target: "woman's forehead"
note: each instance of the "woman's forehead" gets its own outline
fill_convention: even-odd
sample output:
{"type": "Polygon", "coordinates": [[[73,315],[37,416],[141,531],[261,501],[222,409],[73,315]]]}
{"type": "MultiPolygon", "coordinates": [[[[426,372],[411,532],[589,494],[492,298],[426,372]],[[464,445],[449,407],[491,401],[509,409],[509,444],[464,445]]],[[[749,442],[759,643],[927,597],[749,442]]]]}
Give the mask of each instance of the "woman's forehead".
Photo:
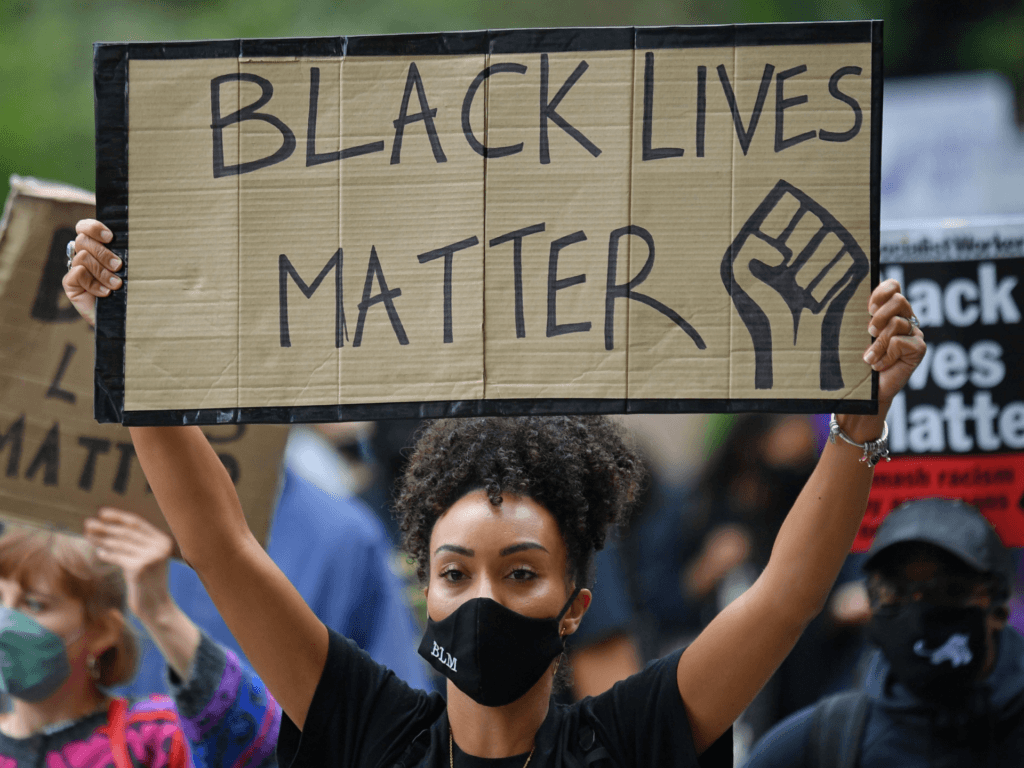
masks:
{"type": "Polygon", "coordinates": [[[0,584],[7,589],[15,588],[20,591],[57,597],[65,597],[64,592],[58,582],[50,574],[27,568],[22,568],[8,575],[0,576],[0,584]]]}
{"type": "Polygon", "coordinates": [[[432,554],[440,545],[451,544],[474,550],[501,549],[512,541],[531,540],[540,544],[551,553],[564,555],[565,547],[555,518],[546,508],[531,498],[503,492],[501,505],[494,506],[484,490],[475,490],[460,498],[439,517],[432,530],[430,545],[432,554]]]}

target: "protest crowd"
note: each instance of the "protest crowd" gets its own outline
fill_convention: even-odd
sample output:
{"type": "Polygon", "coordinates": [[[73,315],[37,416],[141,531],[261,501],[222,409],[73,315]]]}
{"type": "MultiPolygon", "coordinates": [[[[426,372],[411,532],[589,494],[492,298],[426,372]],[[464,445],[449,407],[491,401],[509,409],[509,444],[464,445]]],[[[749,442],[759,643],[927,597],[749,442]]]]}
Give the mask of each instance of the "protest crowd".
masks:
{"type": "MultiPolygon", "coordinates": [[[[561,757],[622,765],[633,749],[647,765],[696,760],[703,765],[923,765],[1014,764],[1024,737],[1024,619],[1013,600],[1021,589],[1020,566],[978,509],[958,500],[927,498],[906,503],[883,520],[867,553],[847,555],[873,470],[856,458],[875,445],[850,436],[839,417],[753,414],[728,417],[520,417],[293,426],[285,450],[268,548],[252,550],[231,518],[230,477],[195,428],[132,428],[140,461],[181,548],[181,561],[169,536],[129,510],[104,508],[85,523],[85,538],[8,523],[0,539],[5,691],[10,705],[0,730],[0,746],[15,766],[46,756],[47,764],[195,766],[333,764],[449,760],[470,765],[512,765],[473,742],[467,715],[550,697],[555,708],[529,747],[514,740],[504,748],[518,761],[561,757]],[[749,652],[723,618],[765,636],[769,665],[736,663],[735,693],[679,708],[683,663],[701,649],[704,667],[749,652]],[[756,604],[768,575],[772,586],[809,602],[795,632],[783,621],[777,641],[756,604]],[[854,501],[827,565],[800,553],[852,496],[854,501]],[[503,604],[525,605],[517,580],[547,582],[543,612],[531,619],[503,604]],[[526,531],[545,556],[490,552],[491,542],[516,541],[526,531]],[[245,633],[267,626],[261,611],[279,612],[280,639],[253,642],[245,633]],[[239,537],[215,551],[241,552],[219,569],[202,550],[220,536],[239,537]],[[294,648],[313,647],[324,627],[316,669],[293,664],[294,648]],[[642,700],[649,711],[640,730],[614,731],[642,700]],[[559,552],[573,588],[551,579],[547,551],[559,552]],[[532,655],[510,664],[509,639],[530,645],[532,655]],[[458,586],[475,567],[487,598],[458,586]],[[509,503],[528,524],[499,522],[509,503]],[[191,511],[213,506],[224,523],[191,511]],[[361,710],[349,704],[369,696],[380,703],[361,710]],[[453,738],[460,723],[466,730],[466,747],[453,738]],[[580,521],[555,520],[575,507],[580,521]],[[691,721],[683,737],[671,718],[691,721]],[[717,628],[716,648],[700,642],[717,628]],[[563,462],[552,478],[549,461],[563,462]]],[[[925,350],[912,308],[891,279],[871,294],[881,371],[890,370],[889,400],[907,381],[925,350]]],[[[111,282],[109,231],[98,221],[82,219],[68,248],[67,297],[85,318],[111,282]]]]}
{"type": "MultiPolygon", "coordinates": [[[[805,216],[840,237],[843,255],[868,302],[837,317],[864,323],[865,343],[856,349],[875,406],[825,409],[794,398],[792,411],[748,398],[727,413],[629,413],[562,415],[554,398],[532,415],[391,418],[339,421],[293,418],[242,464],[236,442],[253,424],[226,438],[183,411],[172,427],[125,421],[122,443],[90,434],[75,437],[86,457],[74,492],[91,492],[111,474],[113,490],[85,518],[59,517],[56,420],[37,452],[26,439],[35,416],[0,414],[0,472],[50,488],[56,516],[41,521],[0,483],[0,768],[415,768],[644,768],[651,766],[782,768],[1005,768],[1024,763],[1024,335],[1024,196],[1006,198],[1022,215],[987,217],[993,193],[959,219],[939,219],[913,152],[899,131],[918,105],[936,122],[961,120],[930,90],[897,83],[886,103],[889,162],[868,186],[902,214],[872,233],[872,264],[833,215],[788,182],[780,180],[715,266],[752,340],[749,369],[765,376],[750,307],[732,294],[740,249],[767,245],[784,255],[781,268],[754,261],[749,271],[784,296],[796,327],[816,285],[783,290],[788,238],[805,216]],[[775,204],[788,193],[800,206],[778,240],[765,234],[775,204]],[[261,480],[255,514],[238,474],[261,480]]],[[[97,306],[117,300],[126,285],[125,223],[75,207],[77,223],[54,227],[39,287],[25,284],[34,322],[85,326],[101,358],[112,334],[97,306]]],[[[699,142],[685,157],[703,157],[706,78],[727,97],[744,158],[770,85],[776,109],[774,154],[814,137],[829,150],[864,130],[880,152],[881,71],[864,107],[843,91],[862,71],[830,62],[832,110],[856,125],[845,134],[821,128],[784,141],[783,112],[808,100],[783,96],[783,81],[803,71],[766,66],[754,114],[745,129],[728,75],[700,66],[699,142]]],[[[632,226],[612,231],[605,307],[607,350],[612,350],[615,306],[645,306],[704,344],[679,313],[638,290],[654,263],[655,241],[632,226]],[[616,285],[616,248],[642,239],[650,250],[639,278],[616,285]]],[[[446,162],[420,70],[409,70],[394,145],[446,162]]],[[[296,286],[308,300],[335,267],[337,349],[346,335],[341,248],[313,281],[280,255],[280,348],[285,348],[289,288],[294,337],[302,333],[296,286]]],[[[214,117],[214,176],[246,173],[225,161],[222,130],[249,121],[283,136],[281,163],[301,141],[263,103],[214,117]]],[[[547,165],[547,130],[597,158],[601,151],[556,111],[586,66],[549,97],[547,53],[543,56],[540,163],[547,165]]],[[[371,306],[406,345],[376,249],[366,270],[356,340],[371,306]]],[[[461,119],[474,153],[516,154],[515,146],[483,146],[469,124],[474,95],[527,67],[507,62],[486,68],[472,84],[461,119]]],[[[558,249],[587,239],[549,235],[548,337],[580,331],[554,322],[554,291],[587,282],[584,275],[556,280],[558,249]]],[[[643,160],[682,158],[683,148],[651,147],[655,54],[646,54],[643,160]]],[[[444,265],[445,344],[452,342],[452,264],[475,237],[418,257],[444,265]]],[[[315,150],[319,68],[309,84],[306,170],[350,155],[315,150]]],[[[77,403],[68,371],[81,342],[67,342],[44,402],[77,403]]],[[[517,339],[523,337],[521,260],[524,236],[544,231],[543,223],[493,240],[516,258],[517,339]]],[[[20,220],[8,210],[0,227],[0,297],[25,276],[3,260],[20,220]]],[[[835,393],[826,356],[826,320],[818,357],[796,373],[835,393]]],[[[994,138],[979,163],[1009,189],[1024,176],[996,158],[994,138]]],[[[984,116],[987,80],[954,91],[984,116]]],[[[177,281],[199,292],[204,276],[177,275],[165,282],[169,304],[177,281]]],[[[265,90],[269,80],[237,72],[235,79],[265,90]]],[[[349,151],[352,158],[382,150],[367,143],[349,151]]],[[[1024,162],[1024,132],[1012,157],[1024,162]]]]}
{"type": "MultiPolygon", "coordinates": [[[[210,521],[187,522],[193,506],[225,504],[222,473],[201,434],[178,428],[132,428],[140,460],[170,522],[188,566],[171,560],[171,539],[132,512],[105,508],[85,523],[86,540],[9,526],[0,541],[9,653],[27,653],[17,673],[4,677],[14,706],[0,737],[13,759],[42,751],[78,765],[104,730],[114,765],[128,765],[144,751],[152,765],[360,764],[382,752],[392,759],[510,764],[509,760],[470,761],[472,729],[457,748],[453,732],[475,708],[515,707],[522,700],[553,696],[562,731],[585,735],[565,753],[618,763],[633,749],[654,765],[689,759],[729,765],[737,745],[752,765],[837,764],[863,754],[866,764],[941,764],[953,754],[1001,765],[1020,751],[1024,697],[1024,647],[1007,604],[1020,585],[1013,560],[987,521],[970,504],[936,499],[908,502],[882,522],[868,554],[845,556],[849,539],[832,555],[828,579],[814,592],[797,640],[788,627],[768,669],[740,665],[739,702],[710,699],[708,721],[692,708],[678,711],[677,671],[702,637],[753,595],[798,529],[784,522],[814,515],[802,489],[827,467],[828,435],[844,428],[819,416],[751,415],[734,417],[658,419],[516,418],[294,427],[288,442],[270,548],[228,565],[245,580],[267,579],[264,587],[225,601],[233,576],[207,564],[199,540],[217,538],[210,521]],[[540,513],[520,511],[542,551],[564,551],[574,589],[549,596],[550,629],[501,604],[523,600],[505,584],[484,587],[497,601],[478,597],[442,621],[444,599],[460,604],[458,584],[477,566],[481,583],[513,565],[512,578],[544,581],[545,558],[489,554],[494,563],[473,564],[474,551],[509,534],[493,521],[510,502],[535,508],[543,500],[540,513]],[[694,734],[677,741],[642,730],[624,735],[604,730],[649,696],[650,718],[688,717],[694,734]],[[281,611],[281,626],[312,626],[311,638],[283,630],[275,647],[245,639],[247,613],[281,611]],[[327,627],[326,669],[339,680],[310,687],[322,670],[295,665],[281,648],[306,647],[327,627]],[[588,500],[579,508],[590,538],[569,538],[544,509],[572,509],[575,482],[588,500]],[[47,600],[81,605],[77,631],[49,625],[47,600]],[[572,458],[552,481],[528,457],[546,446],[572,458]],[[511,665],[507,650],[488,658],[486,646],[503,647],[503,634],[531,646],[533,656],[511,665]],[[370,694],[386,721],[349,706],[370,694]],[[146,639],[141,650],[126,623],[127,610],[139,619],[146,639]],[[467,539],[450,521],[441,534],[456,541],[432,551],[446,516],[472,533],[467,539]],[[107,670],[130,668],[137,654],[144,662],[134,679],[107,670]],[[104,616],[104,634],[90,630],[93,614],[104,616]],[[671,662],[668,690],[658,677],[671,662]],[[288,682],[306,675],[305,693],[288,682]],[[631,444],[622,442],[620,426],[631,429],[631,444]],[[456,677],[457,664],[469,665],[469,676],[456,677]],[[72,669],[54,662],[64,651],[72,669]]],[[[109,233],[101,223],[83,219],[69,253],[66,294],[85,317],[109,274],[109,233]]],[[[871,297],[896,373],[891,387],[903,386],[924,352],[911,307],[888,280],[871,297]]],[[[507,745],[511,757],[560,751],[543,725],[529,751],[507,745]]],[[[831,462],[870,477],[871,470],[855,458],[864,444],[831,462]]],[[[743,654],[725,626],[714,653],[743,654]]],[[[766,617],[747,607],[767,636],[766,617]]]]}

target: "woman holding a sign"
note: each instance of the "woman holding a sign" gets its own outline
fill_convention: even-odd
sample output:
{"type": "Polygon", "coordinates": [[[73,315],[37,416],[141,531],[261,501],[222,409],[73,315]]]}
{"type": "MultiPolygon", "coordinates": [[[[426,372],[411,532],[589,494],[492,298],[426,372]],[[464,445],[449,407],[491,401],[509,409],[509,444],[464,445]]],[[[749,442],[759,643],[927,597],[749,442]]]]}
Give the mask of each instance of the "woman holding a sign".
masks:
{"type": "MultiPolygon", "coordinates": [[[[877,416],[837,416],[828,445],[780,531],[767,567],[752,587],[717,616],[688,648],[659,660],[604,694],[567,707],[550,702],[564,638],[576,631],[590,604],[587,568],[609,525],[623,519],[642,479],[640,463],[611,422],[593,417],[543,417],[438,421],[423,433],[412,457],[398,501],[406,547],[417,564],[427,600],[429,623],[420,651],[448,680],[447,699],[411,689],[349,642],[324,627],[250,534],[228,475],[198,428],[132,428],[132,436],[143,468],[188,562],[198,571],[223,616],[285,712],[277,751],[283,765],[352,766],[492,766],[496,768],[589,765],[603,759],[616,766],[695,765],[730,759],[729,727],[790,651],[806,624],[818,613],[849,550],[865,508],[874,463],[884,454],[884,415],[925,353],[923,338],[896,281],[886,281],[870,294],[871,332],[876,338],[864,358],[879,374],[877,416]]],[[[98,221],[79,222],[78,252],[64,285],[83,313],[107,290],[110,233],[98,221]]]]}

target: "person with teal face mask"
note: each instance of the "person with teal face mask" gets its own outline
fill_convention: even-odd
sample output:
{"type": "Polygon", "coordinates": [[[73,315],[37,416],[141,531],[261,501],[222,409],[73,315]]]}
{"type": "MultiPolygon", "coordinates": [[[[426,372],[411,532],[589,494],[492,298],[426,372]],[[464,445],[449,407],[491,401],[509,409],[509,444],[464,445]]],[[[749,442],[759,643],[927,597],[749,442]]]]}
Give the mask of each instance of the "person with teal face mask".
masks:
{"type": "Polygon", "coordinates": [[[130,702],[110,695],[108,689],[131,678],[137,659],[137,642],[126,620],[126,585],[120,568],[102,561],[88,542],[55,532],[9,526],[0,537],[0,686],[7,705],[0,717],[0,764],[7,768],[42,765],[110,766],[121,768],[184,768],[190,764],[184,736],[170,701],[130,702]]]}
{"type": "Polygon", "coordinates": [[[26,614],[0,606],[0,692],[27,702],[38,702],[46,699],[59,689],[71,674],[65,642],[61,637],[43,626],[26,614]]]}
{"type": "Polygon", "coordinates": [[[280,709],[259,679],[233,653],[215,643],[186,616],[169,595],[167,572],[174,541],[138,515],[106,507],[86,522],[87,540],[56,532],[9,525],[0,537],[0,700],[0,768],[36,768],[41,765],[90,768],[273,768],[280,709]],[[166,680],[172,694],[122,699],[111,690],[133,676],[138,653],[137,638],[124,619],[128,609],[136,615],[166,660],[166,680]]]}

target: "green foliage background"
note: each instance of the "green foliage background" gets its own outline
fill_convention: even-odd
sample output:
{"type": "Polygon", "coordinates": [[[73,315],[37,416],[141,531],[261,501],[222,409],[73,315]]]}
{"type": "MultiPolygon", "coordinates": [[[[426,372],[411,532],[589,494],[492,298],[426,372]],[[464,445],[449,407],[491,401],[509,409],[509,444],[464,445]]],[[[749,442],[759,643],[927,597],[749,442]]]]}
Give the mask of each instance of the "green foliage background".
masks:
{"type": "Polygon", "coordinates": [[[1024,0],[718,0],[459,0],[367,0],[286,2],[277,0],[0,0],[0,180],[15,173],[59,180],[93,189],[92,42],[123,41],[372,34],[508,27],[627,25],[658,25],[884,18],[886,76],[983,69],[1000,70],[1011,80],[1020,99],[1024,77],[1024,0]]]}

